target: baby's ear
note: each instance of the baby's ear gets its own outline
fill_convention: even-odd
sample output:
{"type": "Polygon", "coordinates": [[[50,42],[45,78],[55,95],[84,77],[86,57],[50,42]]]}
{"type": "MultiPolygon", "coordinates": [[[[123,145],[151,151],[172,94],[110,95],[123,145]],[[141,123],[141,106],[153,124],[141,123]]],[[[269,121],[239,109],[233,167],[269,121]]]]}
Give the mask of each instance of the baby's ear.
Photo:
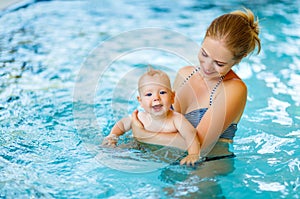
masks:
{"type": "Polygon", "coordinates": [[[172,96],[175,97],[176,92],[173,90],[172,92],[172,96]]]}
{"type": "Polygon", "coordinates": [[[137,96],[137,99],[139,103],[141,103],[141,99],[140,96],[137,96]]]}
{"type": "Polygon", "coordinates": [[[172,105],[174,103],[175,99],[175,91],[172,91],[171,93],[172,105]]]}

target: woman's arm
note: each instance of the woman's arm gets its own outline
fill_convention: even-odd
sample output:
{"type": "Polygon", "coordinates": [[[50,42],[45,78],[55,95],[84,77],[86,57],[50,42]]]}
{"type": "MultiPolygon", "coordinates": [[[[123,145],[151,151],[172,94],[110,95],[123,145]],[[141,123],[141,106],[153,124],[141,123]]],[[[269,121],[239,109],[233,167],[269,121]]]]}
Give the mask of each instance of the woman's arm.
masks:
{"type": "Polygon", "coordinates": [[[197,131],[192,125],[182,114],[174,112],[174,124],[179,133],[183,138],[185,141],[188,153],[189,154],[195,154],[200,155],[200,143],[198,138],[197,131]]]}
{"type": "Polygon", "coordinates": [[[174,112],[174,124],[178,131],[180,135],[184,138],[186,145],[186,150],[188,151],[188,155],[181,160],[180,164],[194,165],[194,163],[200,159],[200,143],[198,138],[197,131],[192,125],[182,114],[174,112]]]}
{"type": "Polygon", "coordinates": [[[220,91],[215,98],[211,107],[207,111],[201,120],[197,127],[198,135],[200,140],[201,146],[201,153],[204,157],[210,152],[218,140],[220,136],[229,125],[233,123],[238,121],[244,110],[246,102],[247,96],[247,88],[245,84],[241,80],[237,79],[231,79],[225,82],[219,87],[220,91]]]}

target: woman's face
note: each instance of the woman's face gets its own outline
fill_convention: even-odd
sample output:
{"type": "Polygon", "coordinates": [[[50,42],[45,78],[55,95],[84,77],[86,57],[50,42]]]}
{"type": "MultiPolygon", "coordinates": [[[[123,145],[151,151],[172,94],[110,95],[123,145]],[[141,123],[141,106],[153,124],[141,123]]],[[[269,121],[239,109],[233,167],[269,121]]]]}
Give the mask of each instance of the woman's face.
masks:
{"type": "Polygon", "coordinates": [[[209,78],[213,78],[217,77],[224,76],[231,70],[232,66],[236,64],[238,62],[237,61],[233,59],[233,55],[229,49],[225,47],[223,43],[219,40],[216,40],[209,37],[206,37],[203,42],[202,46],[198,55],[198,57],[200,64],[201,68],[201,72],[203,76],[209,78]]]}

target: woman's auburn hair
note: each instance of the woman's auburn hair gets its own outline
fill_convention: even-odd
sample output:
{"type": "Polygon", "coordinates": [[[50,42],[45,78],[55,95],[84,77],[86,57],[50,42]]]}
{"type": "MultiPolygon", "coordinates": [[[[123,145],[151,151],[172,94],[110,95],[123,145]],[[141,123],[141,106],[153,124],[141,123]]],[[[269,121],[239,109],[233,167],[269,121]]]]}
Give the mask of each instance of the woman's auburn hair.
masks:
{"type": "Polygon", "coordinates": [[[208,37],[222,41],[225,45],[233,54],[235,60],[240,60],[246,56],[250,53],[254,51],[255,47],[257,47],[257,53],[259,53],[261,49],[261,45],[259,37],[258,38],[259,32],[259,25],[258,20],[259,19],[255,20],[254,15],[250,9],[244,9],[245,11],[238,10],[230,13],[222,15],[214,20],[212,22],[208,28],[205,37],[208,37]]]}

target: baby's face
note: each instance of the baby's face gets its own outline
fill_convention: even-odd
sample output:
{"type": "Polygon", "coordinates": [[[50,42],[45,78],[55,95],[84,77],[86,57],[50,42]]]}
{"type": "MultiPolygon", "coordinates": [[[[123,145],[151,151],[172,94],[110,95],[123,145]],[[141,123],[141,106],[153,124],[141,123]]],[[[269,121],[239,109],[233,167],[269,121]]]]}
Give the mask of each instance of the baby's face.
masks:
{"type": "Polygon", "coordinates": [[[155,82],[150,82],[142,87],[140,89],[140,94],[138,97],[140,104],[145,111],[149,113],[153,116],[166,116],[166,115],[170,109],[171,106],[174,101],[174,93],[170,90],[168,86],[165,85],[163,81],[156,80],[155,82]]]}

